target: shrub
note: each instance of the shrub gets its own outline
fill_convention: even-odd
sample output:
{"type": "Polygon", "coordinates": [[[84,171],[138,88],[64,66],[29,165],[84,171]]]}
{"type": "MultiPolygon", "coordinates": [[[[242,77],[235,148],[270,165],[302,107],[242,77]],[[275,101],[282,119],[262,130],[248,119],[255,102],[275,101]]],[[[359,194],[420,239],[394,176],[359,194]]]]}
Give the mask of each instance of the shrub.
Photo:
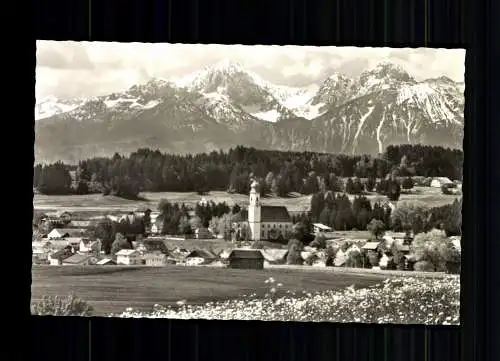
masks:
{"type": "Polygon", "coordinates": [[[31,314],[36,315],[68,316],[92,316],[93,308],[89,304],[72,293],[67,296],[54,296],[56,297],[48,296],[44,296],[41,301],[33,303],[31,309],[31,314]]]}
{"type": "Polygon", "coordinates": [[[414,186],[414,182],[412,178],[410,177],[408,177],[403,180],[402,185],[403,189],[404,189],[408,190],[413,188],[414,186]]]}
{"type": "Polygon", "coordinates": [[[415,271],[426,272],[431,272],[435,271],[435,267],[434,266],[431,262],[423,260],[424,261],[419,261],[414,264],[414,269],[415,271]]]}

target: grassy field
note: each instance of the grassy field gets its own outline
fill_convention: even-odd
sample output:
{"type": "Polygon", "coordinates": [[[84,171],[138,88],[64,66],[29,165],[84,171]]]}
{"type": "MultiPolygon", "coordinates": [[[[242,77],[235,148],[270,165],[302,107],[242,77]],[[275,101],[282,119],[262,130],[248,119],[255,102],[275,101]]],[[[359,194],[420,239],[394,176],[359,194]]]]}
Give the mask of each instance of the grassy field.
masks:
{"type": "MultiPolygon", "coordinates": [[[[63,209],[71,212],[86,211],[94,213],[96,212],[131,211],[142,206],[146,206],[152,209],[157,209],[160,199],[166,199],[172,202],[183,203],[192,205],[201,200],[202,196],[196,193],[164,192],[160,192],[154,193],[146,192],[141,194],[142,200],[136,201],[124,199],[112,196],[103,196],[99,194],[85,195],[50,196],[35,194],[33,201],[34,208],[38,210],[56,210],[63,209]]],[[[417,200],[425,203],[432,207],[451,203],[458,196],[452,195],[442,195],[440,189],[427,187],[415,187],[411,194],[402,194],[399,201],[406,201],[417,200]]],[[[301,212],[309,210],[311,196],[301,195],[285,198],[271,197],[266,197],[262,199],[263,205],[284,205],[292,212],[301,212]]],[[[248,200],[248,196],[240,194],[230,194],[226,192],[215,191],[203,196],[207,201],[224,202],[231,206],[236,203],[242,205],[247,204],[248,200]]],[[[366,196],[373,201],[381,197],[375,194],[371,194],[366,196]]]]}
{"type": "Polygon", "coordinates": [[[148,267],[114,267],[34,266],[32,273],[32,300],[38,300],[44,295],[66,295],[72,291],[78,296],[88,301],[94,308],[94,315],[122,312],[129,306],[143,310],[150,310],[154,304],[173,304],[180,300],[185,300],[189,303],[196,304],[233,298],[238,298],[246,294],[255,293],[262,297],[268,290],[264,282],[267,278],[272,277],[283,284],[283,290],[308,291],[318,291],[343,288],[354,284],[359,287],[365,287],[378,283],[387,277],[382,275],[356,275],[319,271],[304,272],[303,270],[293,269],[239,270],[208,267],[193,267],[171,266],[154,268],[148,267]]]}

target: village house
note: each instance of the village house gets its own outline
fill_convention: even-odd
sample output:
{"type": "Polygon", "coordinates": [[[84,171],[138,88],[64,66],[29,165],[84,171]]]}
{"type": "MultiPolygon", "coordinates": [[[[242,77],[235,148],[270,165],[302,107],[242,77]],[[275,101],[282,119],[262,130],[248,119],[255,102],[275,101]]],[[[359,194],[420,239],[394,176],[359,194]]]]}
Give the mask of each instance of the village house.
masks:
{"type": "Polygon", "coordinates": [[[49,262],[48,261],[48,257],[51,251],[49,247],[47,247],[47,242],[32,242],[32,262],[36,264],[45,263],[49,262]]]}
{"type": "Polygon", "coordinates": [[[433,178],[430,184],[430,186],[436,188],[440,188],[445,185],[454,185],[454,184],[449,178],[445,177],[436,177],[434,178],[433,178]]]}
{"type": "Polygon", "coordinates": [[[321,223],[313,223],[313,233],[316,234],[320,233],[321,232],[331,232],[332,230],[332,228],[321,223]]]}
{"type": "Polygon", "coordinates": [[[139,242],[134,242],[134,248],[140,253],[143,263],[150,266],[162,266],[168,263],[168,257],[170,253],[167,247],[162,239],[147,239],[147,238],[139,242]]]}
{"type": "Polygon", "coordinates": [[[85,229],[69,228],[54,228],[53,230],[48,233],[47,238],[50,239],[59,239],[71,237],[82,237],[86,231],[85,229]]]}
{"type": "Polygon", "coordinates": [[[379,262],[379,266],[377,266],[381,269],[387,269],[388,266],[390,261],[391,261],[393,257],[385,253],[384,253],[380,259],[379,262]]]}
{"type": "Polygon", "coordinates": [[[250,249],[233,249],[228,258],[229,262],[229,268],[240,269],[264,269],[264,256],[260,250],[250,249]]]}
{"type": "Polygon", "coordinates": [[[380,247],[382,243],[383,242],[376,242],[368,241],[370,242],[367,242],[360,248],[365,251],[379,252],[380,247]]]}
{"type": "MultiPolygon", "coordinates": [[[[60,241],[62,242],[66,241],[67,245],[71,247],[74,253],[80,249],[80,245],[82,241],[83,240],[87,238],[81,237],[66,237],[68,238],[64,238],[60,241]]],[[[58,240],[54,240],[51,242],[58,242],[58,240]]]]}
{"type": "Polygon", "coordinates": [[[234,217],[233,224],[236,234],[242,235],[248,233],[249,239],[254,241],[265,240],[276,240],[281,237],[287,239],[293,228],[293,224],[289,213],[286,207],[282,206],[262,206],[259,192],[257,191],[258,183],[254,181],[251,186],[248,209],[242,210],[234,217]]]}
{"type": "Polygon", "coordinates": [[[165,254],[157,251],[155,252],[149,252],[144,254],[143,257],[144,262],[146,266],[154,266],[156,267],[161,266],[165,266],[168,262],[168,256],[165,254]]]}
{"type": "Polygon", "coordinates": [[[77,266],[75,265],[83,266],[87,266],[91,264],[92,264],[92,258],[94,258],[90,255],[78,254],[78,253],[62,260],[62,265],[68,265],[77,266]]]}
{"type": "Polygon", "coordinates": [[[116,263],[120,265],[140,265],[141,263],[141,256],[139,252],[135,250],[129,249],[123,249],[116,253],[116,263]]]}
{"type": "Polygon", "coordinates": [[[186,254],[185,259],[186,265],[190,266],[194,266],[205,265],[212,263],[218,259],[215,255],[208,251],[203,249],[192,250],[187,256],[186,254]]]}
{"type": "Polygon", "coordinates": [[[347,262],[348,255],[340,249],[339,249],[335,255],[333,262],[333,266],[337,267],[341,267],[345,266],[346,260],[347,262]]]}
{"type": "Polygon", "coordinates": [[[99,239],[93,240],[92,240],[88,238],[81,238],[79,244],[79,252],[82,253],[91,253],[95,255],[99,255],[101,253],[102,245],[101,241],[99,239]]]}
{"type": "Polygon", "coordinates": [[[111,265],[116,265],[116,262],[110,258],[104,258],[95,263],[97,264],[96,265],[108,266],[111,265]]]}
{"type": "Polygon", "coordinates": [[[64,260],[72,256],[73,254],[69,249],[65,248],[48,255],[48,260],[50,265],[53,266],[58,266],[62,265],[63,260],[64,260]]]}

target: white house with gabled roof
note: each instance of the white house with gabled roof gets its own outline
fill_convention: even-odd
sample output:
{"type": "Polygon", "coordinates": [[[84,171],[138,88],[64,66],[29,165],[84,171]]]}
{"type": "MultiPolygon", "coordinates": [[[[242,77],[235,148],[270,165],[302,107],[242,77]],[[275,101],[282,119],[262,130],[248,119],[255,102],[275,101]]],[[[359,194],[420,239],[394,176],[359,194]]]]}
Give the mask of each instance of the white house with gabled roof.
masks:
{"type": "Polygon", "coordinates": [[[135,250],[131,249],[123,249],[116,253],[116,263],[119,265],[138,265],[142,263],[141,256],[139,252],[135,250]]]}

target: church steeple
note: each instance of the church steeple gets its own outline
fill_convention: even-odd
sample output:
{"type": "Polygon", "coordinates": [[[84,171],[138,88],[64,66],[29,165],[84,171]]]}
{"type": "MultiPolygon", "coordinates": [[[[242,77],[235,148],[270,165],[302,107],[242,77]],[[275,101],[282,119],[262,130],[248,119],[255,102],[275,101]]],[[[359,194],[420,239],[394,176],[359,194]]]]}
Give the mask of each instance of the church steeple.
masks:
{"type": "Polygon", "coordinates": [[[251,184],[251,188],[249,197],[248,216],[248,221],[252,240],[261,240],[261,205],[260,194],[258,188],[259,184],[254,180],[251,184]]]}
{"type": "Polygon", "coordinates": [[[260,208],[260,193],[258,189],[259,187],[259,183],[255,181],[254,180],[251,184],[250,196],[249,201],[250,205],[259,206],[260,208]]]}

